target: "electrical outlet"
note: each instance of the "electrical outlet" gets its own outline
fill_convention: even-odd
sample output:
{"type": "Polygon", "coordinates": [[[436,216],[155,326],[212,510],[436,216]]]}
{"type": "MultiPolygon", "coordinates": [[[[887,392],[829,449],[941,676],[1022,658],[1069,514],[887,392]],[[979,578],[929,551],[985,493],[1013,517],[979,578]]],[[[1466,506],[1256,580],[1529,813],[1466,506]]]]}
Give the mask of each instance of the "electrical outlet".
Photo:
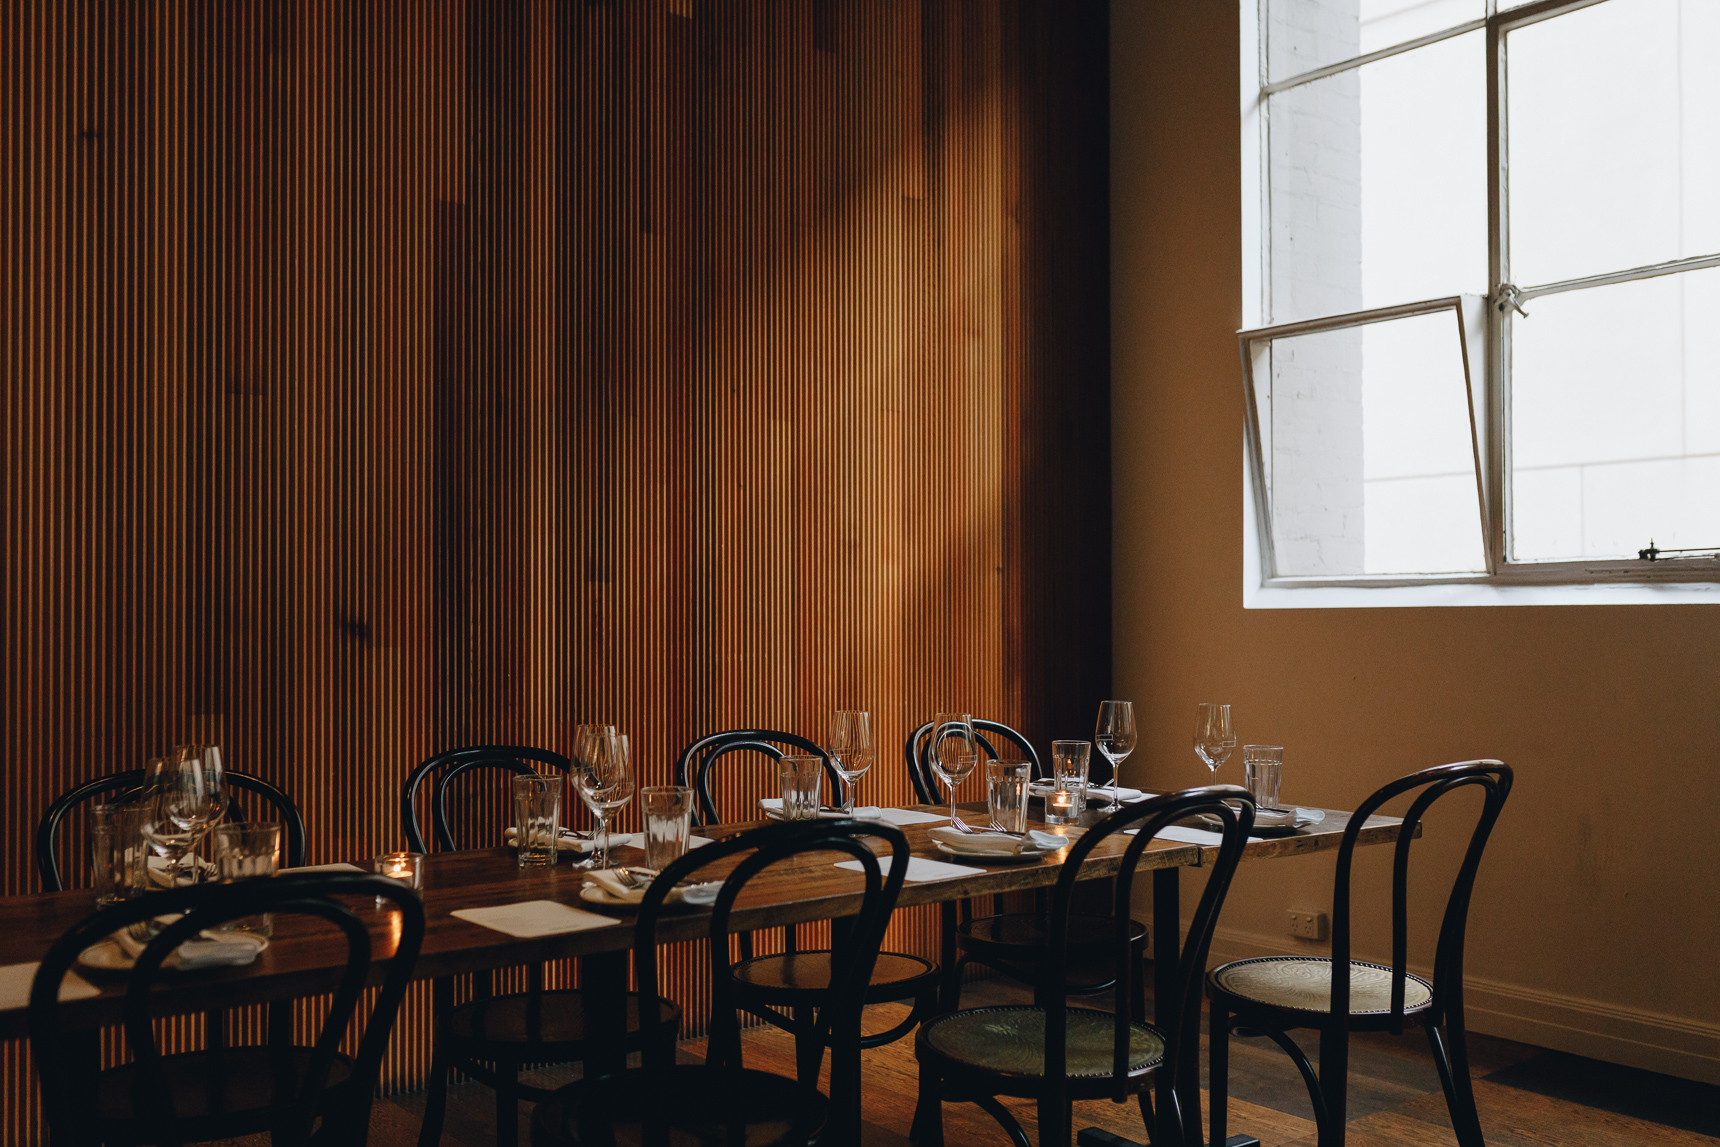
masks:
{"type": "Polygon", "coordinates": [[[1326,939],[1328,924],[1327,913],[1308,910],[1290,909],[1289,914],[1289,931],[1291,936],[1317,941],[1326,939]]]}

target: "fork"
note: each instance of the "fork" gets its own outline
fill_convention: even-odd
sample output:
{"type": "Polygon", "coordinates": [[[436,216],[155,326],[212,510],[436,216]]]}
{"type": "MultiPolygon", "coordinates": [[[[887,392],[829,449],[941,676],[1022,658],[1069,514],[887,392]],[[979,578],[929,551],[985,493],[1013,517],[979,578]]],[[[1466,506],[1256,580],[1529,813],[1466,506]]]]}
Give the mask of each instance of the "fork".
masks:
{"type": "Polygon", "coordinates": [[[612,870],[620,882],[630,889],[637,890],[647,886],[646,881],[627,867],[621,867],[612,870]]]}
{"type": "Polygon", "coordinates": [[[951,824],[960,832],[975,835],[998,834],[1024,840],[1027,834],[1011,832],[997,828],[979,829],[972,828],[958,817],[951,817],[951,824]]]}

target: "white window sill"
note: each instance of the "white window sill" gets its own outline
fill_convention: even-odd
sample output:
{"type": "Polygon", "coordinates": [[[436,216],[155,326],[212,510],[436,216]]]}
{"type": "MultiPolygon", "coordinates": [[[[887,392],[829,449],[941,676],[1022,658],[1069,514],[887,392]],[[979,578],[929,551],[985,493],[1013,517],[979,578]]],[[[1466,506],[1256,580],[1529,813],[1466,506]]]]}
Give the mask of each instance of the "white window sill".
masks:
{"type": "Polygon", "coordinates": [[[1380,587],[1261,587],[1256,570],[1245,572],[1243,599],[1244,609],[1337,609],[1380,608],[1584,605],[1720,604],[1720,584],[1687,582],[1654,584],[1532,585],[1463,584],[1380,587]]]}

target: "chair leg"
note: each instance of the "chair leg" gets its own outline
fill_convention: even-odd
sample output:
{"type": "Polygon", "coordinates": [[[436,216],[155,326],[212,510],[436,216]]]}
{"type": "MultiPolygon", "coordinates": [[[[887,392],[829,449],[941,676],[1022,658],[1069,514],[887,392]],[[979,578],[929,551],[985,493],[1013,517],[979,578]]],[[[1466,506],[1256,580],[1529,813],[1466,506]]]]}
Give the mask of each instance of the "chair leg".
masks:
{"type": "Polygon", "coordinates": [[[1450,1025],[1443,1041],[1437,1024],[1429,1022],[1424,1025],[1447,1100],[1449,1115],[1460,1147],[1486,1147],[1474,1097],[1468,1064],[1464,1034],[1460,1025],[1450,1025]]]}
{"type": "Polygon", "coordinates": [[[1072,1102],[1065,1098],[1041,1095],[1037,1102],[1038,1130],[1039,1147],[1070,1147],[1072,1131],[1072,1102]]]}
{"type": "Polygon", "coordinates": [[[1149,1147],[1154,1147],[1158,1145],[1155,1113],[1152,1106],[1151,1093],[1150,1089],[1142,1089],[1136,1093],[1137,1104],[1142,1118],[1149,1147]]]}
{"type": "Polygon", "coordinates": [[[814,1037],[815,1028],[813,1011],[810,1007],[796,1006],[791,1009],[791,1017],[794,1024],[794,1034],[797,1080],[802,1086],[815,1088],[823,1057],[824,1048],[814,1037]]]}
{"type": "Polygon", "coordinates": [[[1321,1030],[1319,1085],[1323,1095],[1326,1119],[1319,1132],[1318,1147],[1343,1147],[1346,1132],[1347,1098],[1348,1028],[1329,1027],[1321,1030]]]}
{"type": "Polygon", "coordinates": [[[518,1071],[516,1066],[497,1063],[495,1067],[496,1081],[496,1147],[518,1147],[518,1124],[519,1118],[517,1092],[518,1071]]]}
{"type": "Polygon", "coordinates": [[[438,1147],[440,1141],[445,1119],[448,1079],[448,1068],[441,1040],[437,1039],[434,1044],[425,1109],[417,1147],[438,1147]]]}
{"type": "Polygon", "coordinates": [[[942,1114],[941,1081],[935,1071],[922,1061],[918,1066],[918,1092],[915,1110],[908,1137],[915,1147],[943,1147],[944,1141],[942,1114]]]}
{"type": "Polygon", "coordinates": [[[1229,1013],[1227,1008],[1214,1000],[1209,1015],[1209,1073],[1210,1143],[1223,1146],[1227,1137],[1228,1063],[1228,1047],[1230,1031],[1229,1013]]]}

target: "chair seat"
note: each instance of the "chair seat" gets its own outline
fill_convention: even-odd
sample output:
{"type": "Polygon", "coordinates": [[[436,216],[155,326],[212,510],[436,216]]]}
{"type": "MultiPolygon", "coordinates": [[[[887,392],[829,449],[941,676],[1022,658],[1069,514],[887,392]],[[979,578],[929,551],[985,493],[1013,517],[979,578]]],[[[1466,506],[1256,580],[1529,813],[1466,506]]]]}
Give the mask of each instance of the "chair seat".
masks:
{"type": "MultiPolygon", "coordinates": [[[[764,1002],[791,1004],[806,993],[827,991],[830,981],[830,950],[813,950],[757,957],[736,963],[731,971],[737,985],[764,1002]]],[[[938,965],[919,957],[900,953],[883,952],[878,954],[864,999],[868,1003],[895,1001],[913,996],[927,980],[936,980],[938,965]]]]}
{"type": "Polygon", "coordinates": [[[646,1141],[678,1147],[725,1147],[743,1143],[748,1147],[799,1147],[816,1143],[829,1109],[824,1095],[789,1078],[755,1070],[679,1065],[660,1072],[638,1069],[567,1085],[537,1104],[532,1117],[532,1147],[569,1147],[586,1142],[579,1133],[588,1132],[592,1147],[641,1147],[646,1141]],[[661,1121],[661,1127],[645,1127],[646,1117],[661,1121]]]}
{"type": "MultiPolygon", "coordinates": [[[[934,1018],[922,1025],[919,1040],[921,1052],[929,1050],[950,1065],[965,1070],[1030,1080],[1044,1077],[1045,1010],[1035,1006],[1008,1006],[971,1009],[934,1018]]],[[[1112,1075],[1116,1018],[1110,1013],[1072,1008],[1067,1010],[1067,1077],[1071,1079],[1094,1078],[1110,1081],[1112,1075]]],[[[1144,1024],[1130,1024],[1128,1071],[1131,1076],[1144,1074],[1163,1063],[1166,1042],[1156,1029],[1144,1024]]]]}
{"type": "MultiPolygon", "coordinates": [[[[595,1033],[588,1026],[584,994],[576,989],[540,992],[535,998],[530,993],[513,993],[470,1001],[451,1010],[445,1020],[445,1031],[452,1040],[454,1053],[484,1059],[541,1062],[580,1058],[585,1045],[594,1034],[608,1043],[612,1034],[600,1026],[595,1033]]],[[[621,1043],[631,1051],[642,1044],[647,1033],[640,1017],[640,997],[635,993],[627,993],[625,1005],[625,1033],[621,1043]]],[[[680,1008],[665,998],[661,1002],[662,1024],[653,1030],[679,1030],[680,1008]]]]}
{"type": "MultiPolygon", "coordinates": [[[[1279,956],[1245,959],[1220,966],[1208,973],[1208,987],[1237,1001],[1325,1016],[1331,1009],[1332,961],[1327,957],[1279,956]]],[[[1358,1016],[1390,1013],[1391,969],[1379,964],[1351,961],[1349,1014],[1358,1016]]],[[[1406,974],[1404,1014],[1422,1012],[1431,1005],[1432,989],[1428,981],[1413,974],[1406,974]]]]}
{"type": "MultiPolygon", "coordinates": [[[[277,1055],[266,1046],[227,1048],[219,1059],[221,1088],[217,1094],[211,1087],[211,1062],[203,1051],[164,1056],[160,1062],[172,1107],[186,1140],[236,1137],[268,1130],[272,1122],[277,1055]]],[[[137,1064],[128,1064],[103,1071],[97,1079],[94,1100],[95,1116],[105,1139],[125,1141],[140,1119],[133,1100],[138,1071],[137,1064]]],[[[288,1047],[278,1054],[289,1071],[290,1088],[287,1099],[297,1094],[313,1054],[309,1047],[288,1047]]],[[[323,1103],[339,1093],[334,1090],[350,1076],[352,1060],[338,1054],[331,1064],[323,1103]]]]}

